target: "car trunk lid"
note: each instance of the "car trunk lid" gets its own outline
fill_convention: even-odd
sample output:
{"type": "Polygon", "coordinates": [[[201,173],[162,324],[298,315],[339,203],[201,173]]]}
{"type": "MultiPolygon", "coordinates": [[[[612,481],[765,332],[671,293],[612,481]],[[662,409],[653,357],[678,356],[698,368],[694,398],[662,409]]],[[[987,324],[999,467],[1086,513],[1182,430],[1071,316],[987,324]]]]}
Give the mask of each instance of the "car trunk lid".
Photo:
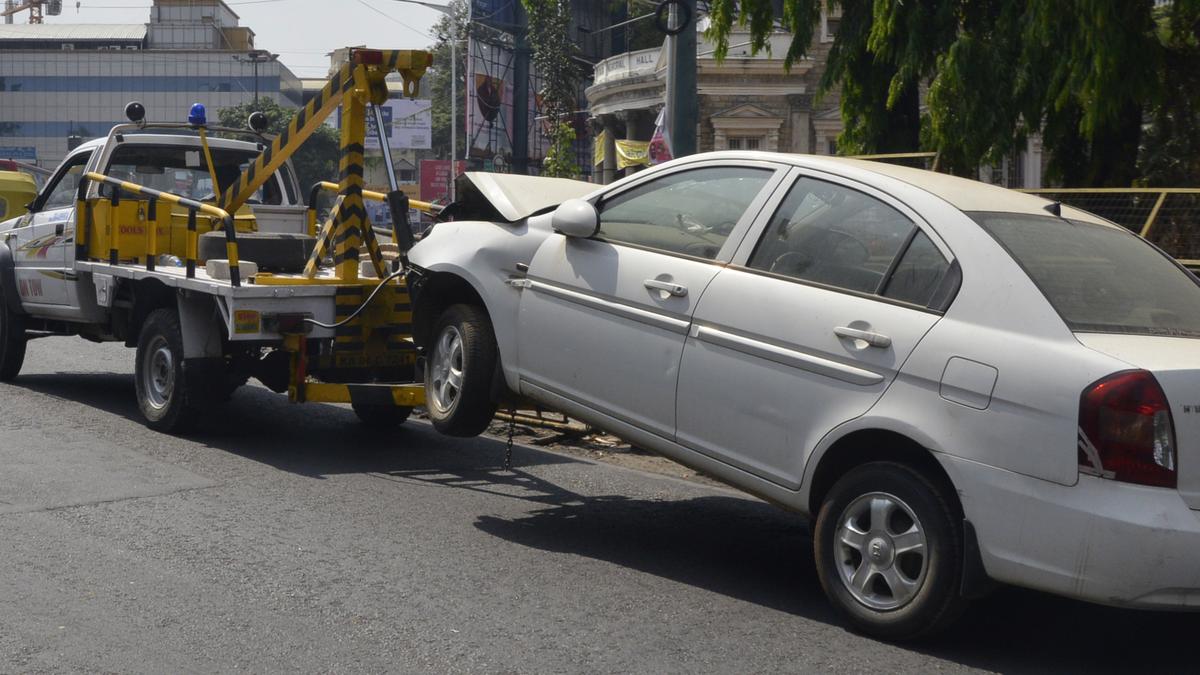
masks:
{"type": "Polygon", "coordinates": [[[1171,411],[1174,428],[1178,467],[1178,491],[1191,509],[1200,509],[1200,339],[1147,335],[1077,333],[1076,337],[1085,346],[1123,361],[1132,367],[1147,370],[1154,375],[1166,395],[1171,411]]]}

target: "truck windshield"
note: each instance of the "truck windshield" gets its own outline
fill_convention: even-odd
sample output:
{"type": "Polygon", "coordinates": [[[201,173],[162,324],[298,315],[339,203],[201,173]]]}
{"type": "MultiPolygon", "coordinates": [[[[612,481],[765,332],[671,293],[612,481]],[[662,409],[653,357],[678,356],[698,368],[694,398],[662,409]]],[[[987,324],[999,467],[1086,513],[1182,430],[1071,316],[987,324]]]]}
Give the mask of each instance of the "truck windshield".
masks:
{"type": "Polygon", "coordinates": [[[1200,286],[1195,277],[1145,241],[1124,229],[1053,217],[1011,213],[975,212],[969,215],[1004,246],[1025,271],[1073,331],[1200,337],[1200,286]]]}
{"type": "MultiPolygon", "coordinates": [[[[130,143],[119,146],[113,153],[107,172],[109,176],[200,201],[212,201],[216,198],[206,160],[198,147],[182,146],[157,146],[130,143]]],[[[257,151],[213,147],[211,151],[220,188],[223,192],[237,179],[245,167],[257,157],[257,151]]],[[[249,199],[250,203],[277,205],[284,202],[277,177],[273,177],[249,199]]]]}

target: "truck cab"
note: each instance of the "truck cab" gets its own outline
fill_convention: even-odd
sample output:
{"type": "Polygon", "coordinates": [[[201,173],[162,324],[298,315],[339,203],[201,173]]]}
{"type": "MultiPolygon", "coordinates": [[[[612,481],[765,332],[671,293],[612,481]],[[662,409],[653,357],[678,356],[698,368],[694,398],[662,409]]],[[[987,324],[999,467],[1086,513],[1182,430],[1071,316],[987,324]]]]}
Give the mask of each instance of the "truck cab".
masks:
{"type": "MultiPolygon", "coordinates": [[[[71,151],[55,170],[32,203],[29,213],[0,223],[0,240],[7,243],[13,255],[15,286],[25,312],[35,317],[65,321],[95,322],[103,318],[96,305],[90,275],[75,274],[76,205],[80,180],[88,172],[100,173],[203,202],[210,202],[264,150],[262,143],[219,138],[208,139],[215,172],[210,171],[198,137],[189,135],[146,132],[120,124],[107,137],[91,140],[71,151]]],[[[283,165],[235,215],[239,231],[308,234],[302,197],[290,162],[283,165]]],[[[101,183],[93,183],[87,187],[87,197],[108,196],[112,188],[101,183]]]]}

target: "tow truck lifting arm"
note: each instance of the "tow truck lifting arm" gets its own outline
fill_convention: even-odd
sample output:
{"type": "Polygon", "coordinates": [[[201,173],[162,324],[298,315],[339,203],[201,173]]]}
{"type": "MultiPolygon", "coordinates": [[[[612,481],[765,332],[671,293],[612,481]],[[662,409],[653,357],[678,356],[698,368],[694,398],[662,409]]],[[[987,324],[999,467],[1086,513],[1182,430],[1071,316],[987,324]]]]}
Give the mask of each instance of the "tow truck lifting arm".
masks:
{"type": "Polygon", "coordinates": [[[393,71],[399,72],[403,80],[403,89],[406,96],[415,95],[419,81],[432,61],[431,52],[421,50],[377,50],[357,49],[352,52],[349,61],[332,76],[319,93],[298,112],[289,125],[222,194],[217,206],[231,213],[236,212],[311,135],[344,100],[347,104],[342,115],[340,192],[346,197],[350,193],[361,193],[363,164],[362,157],[365,138],[365,103],[383,104],[389,96],[384,78],[393,71]]]}

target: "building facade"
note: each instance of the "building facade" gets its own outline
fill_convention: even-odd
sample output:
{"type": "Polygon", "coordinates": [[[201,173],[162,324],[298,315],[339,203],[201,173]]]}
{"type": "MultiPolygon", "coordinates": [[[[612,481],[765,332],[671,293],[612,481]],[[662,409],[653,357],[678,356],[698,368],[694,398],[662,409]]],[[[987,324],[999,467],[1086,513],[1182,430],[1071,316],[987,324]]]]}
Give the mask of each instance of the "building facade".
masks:
{"type": "Polygon", "coordinates": [[[0,24],[0,159],[17,159],[53,167],[75,143],[105,134],[113,125],[124,121],[123,109],[130,100],[142,101],[151,121],[184,121],[192,103],[203,102],[214,119],[218,109],[253,101],[256,89],[261,97],[270,98],[287,107],[297,107],[302,99],[300,80],[279,61],[254,48],[254,32],[238,24],[238,16],[221,0],[155,0],[147,24],[70,25],[66,24],[0,24]]]}

